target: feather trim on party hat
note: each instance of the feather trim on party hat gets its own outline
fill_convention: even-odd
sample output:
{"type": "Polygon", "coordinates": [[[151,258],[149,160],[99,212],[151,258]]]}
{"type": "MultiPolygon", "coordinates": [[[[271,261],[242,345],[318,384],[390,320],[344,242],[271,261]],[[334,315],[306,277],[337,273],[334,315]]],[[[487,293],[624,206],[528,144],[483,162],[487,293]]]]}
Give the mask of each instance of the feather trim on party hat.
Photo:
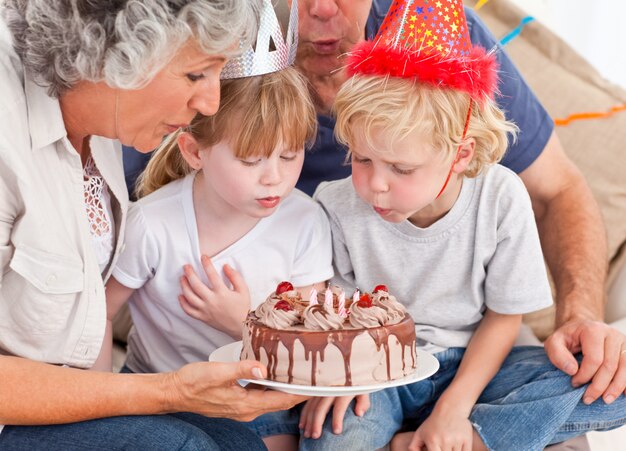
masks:
{"type": "Polygon", "coordinates": [[[472,99],[480,103],[487,98],[493,98],[497,88],[497,63],[494,52],[488,52],[479,46],[473,47],[471,43],[461,0],[394,0],[374,41],[366,41],[356,45],[348,56],[347,63],[348,75],[370,75],[414,79],[439,87],[457,89],[468,93],[472,99]]]}

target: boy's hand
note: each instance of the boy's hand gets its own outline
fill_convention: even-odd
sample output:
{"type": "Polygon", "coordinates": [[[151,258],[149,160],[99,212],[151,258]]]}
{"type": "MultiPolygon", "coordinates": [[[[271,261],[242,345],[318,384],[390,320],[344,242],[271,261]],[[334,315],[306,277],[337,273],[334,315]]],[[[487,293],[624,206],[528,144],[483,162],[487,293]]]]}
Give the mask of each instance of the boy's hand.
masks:
{"type": "Polygon", "coordinates": [[[435,410],[417,430],[414,434],[409,445],[409,450],[414,450],[418,451],[424,448],[430,450],[439,450],[443,451],[450,450],[457,450],[468,451],[472,450],[473,432],[473,428],[468,418],[456,413],[452,412],[448,414],[438,414],[435,410]]]}
{"type": "Polygon", "coordinates": [[[356,398],[354,410],[357,416],[363,416],[370,406],[369,395],[365,394],[356,396],[313,398],[306,403],[302,411],[300,419],[299,427],[303,432],[303,437],[316,439],[321,436],[323,424],[332,405],[333,408],[332,421],[332,430],[334,434],[341,434],[343,427],[343,421],[345,413],[352,400],[356,398]]]}
{"type": "Polygon", "coordinates": [[[228,265],[223,266],[224,273],[232,285],[232,289],[223,282],[222,278],[217,272],[208,256],[202,255],[201,261],[211,287],[205,285],[190,265],[184,265],[184,274],[180,280],[182,293],[179,297],[179,303],[186,314],[228,334],[235,339],[241,339],[241,326],[250,308],[250,297],[247,285],[240,274],[234,269],[228,265]]]}

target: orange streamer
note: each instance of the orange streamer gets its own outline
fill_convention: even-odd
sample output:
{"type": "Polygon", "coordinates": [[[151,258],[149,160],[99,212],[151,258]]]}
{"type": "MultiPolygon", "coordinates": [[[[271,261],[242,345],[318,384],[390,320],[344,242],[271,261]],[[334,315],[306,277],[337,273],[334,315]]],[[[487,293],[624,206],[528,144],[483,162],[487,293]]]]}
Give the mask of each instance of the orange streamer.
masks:
{"type": "Polygon", "coordinates": [[[571,115],[565,118],[554,119],[555,126],[565,126],[570,124],[571,122],[579,120],[585,120],[601,118],[609,117],[618,112],[626,110],[626,104],[620,104],[622,105],[615,106],[604,112],[586,112],[576,113],[571,115]]]}

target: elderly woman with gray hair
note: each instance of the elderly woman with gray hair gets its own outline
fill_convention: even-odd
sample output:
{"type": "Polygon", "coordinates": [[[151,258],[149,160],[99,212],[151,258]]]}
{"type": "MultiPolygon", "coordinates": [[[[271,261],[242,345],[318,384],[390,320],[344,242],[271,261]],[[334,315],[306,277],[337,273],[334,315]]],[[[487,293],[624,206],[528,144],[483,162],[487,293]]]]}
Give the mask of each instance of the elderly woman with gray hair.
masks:
{"type": "Polygon", "coordinates": [[[123,251],[127,200],[118,141],[147,152],[159,144],[163,136],[189,124],[196,113],[213,114],[219,105],[219,73],[232,52],[257,35],[259,0],[115,0],[0,0],[0,261],[0,423],[5,425],[0,435],[1,449],[225,449],[263,449],[262,442],[234,420],[249,420],[265,412],[287,408],[303,400],[293,395],[240,388],[236,378],[262,378],[267,370],[255,361],[234,364],[192,363],[173,373],[149,375],[119,374],[89,371],[102,346],[106,319],[104,286],[119,253],[123,251]]]}

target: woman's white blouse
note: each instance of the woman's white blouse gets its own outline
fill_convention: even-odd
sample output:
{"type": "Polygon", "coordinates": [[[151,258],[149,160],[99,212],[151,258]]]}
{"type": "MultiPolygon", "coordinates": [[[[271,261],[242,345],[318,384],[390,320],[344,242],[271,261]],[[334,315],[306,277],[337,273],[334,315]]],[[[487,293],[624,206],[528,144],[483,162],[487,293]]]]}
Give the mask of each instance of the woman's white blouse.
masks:
{"type": "Polygon", "coordinates": [[[106,318],[106,309],[103,279],[107,279],[123,244],[123,231],[128,200],[124,181],[120,146],[107,139],[92,136],[90,143],[94,162],[109,188],[114,229],[114,254],[102,273],[94,249],[85,207],[83,168],[78,154],[67,139],[58,100],[48,96],[45,89],[30,81],[11,46],[6,26],[0,20],[0,266],[0,354],[17,355],[35,360],[84,368],[90,367],[97,357],[103,340],[106,318]]]}

